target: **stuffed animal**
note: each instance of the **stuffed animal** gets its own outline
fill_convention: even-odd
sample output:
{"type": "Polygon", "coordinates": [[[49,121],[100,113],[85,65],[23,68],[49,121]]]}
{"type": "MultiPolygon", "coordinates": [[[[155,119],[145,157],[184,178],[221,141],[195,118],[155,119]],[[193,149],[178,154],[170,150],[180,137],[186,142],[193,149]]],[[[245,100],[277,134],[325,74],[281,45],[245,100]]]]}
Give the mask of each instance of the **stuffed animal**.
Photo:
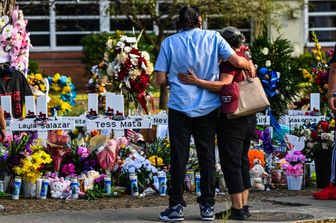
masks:
{"type": "Polygon", "coordinates": [[[254,160],[256,159],[260,160],[260,164],[264,167],[265,163],[265,153],[263,151],[256,149],[250,149],[248,152],[249,165],[249,169],[251,169],[254,165],[254,160]]]}
{"type": "Polygon", "coordinates": [[[70,187],[71,181],[67,180],[64,180],[63,176],[62,178],[55,177],[57,178],[49,178],[50,185],[51,191],[51,197],[54,198],[59,198],[63,199],[67,198],[71,196],[71,192],[70,187]]]}
{"type": "Polygon", "coordinates": [[[82,174],[81,178],[84,179],[84,190],[85,192],[90,189],[92,190],[94,187],[95,178],[96,179],[100,177],[100,176],[99,172],[94,170],[89,170],[91,171],[88,171],[86,175],[84,174],[82,174]]]}
{"type": "Polygon", "coordinates": [[[269,176],[264,169],[259,163],[261,161],[257,160],[254,160],[255,164],[250,171],[250,178],[252,186],[252,189],[257,190],[265,190],[265,186],[263,183],[263,176],[268,177],[270,177],[269,176]]]}

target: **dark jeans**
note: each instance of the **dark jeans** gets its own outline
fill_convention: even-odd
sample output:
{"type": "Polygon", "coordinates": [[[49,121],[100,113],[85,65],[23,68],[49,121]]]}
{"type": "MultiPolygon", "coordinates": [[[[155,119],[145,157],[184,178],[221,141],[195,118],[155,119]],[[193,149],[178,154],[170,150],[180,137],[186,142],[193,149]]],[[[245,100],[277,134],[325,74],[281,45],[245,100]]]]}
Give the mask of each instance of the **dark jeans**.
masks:
{"type": "Polygon", "coordinates": [[[169,108],[168,117],[168,123],[171,151],[170,170],[171,180],[169,194],[169,207],[179,204],[186,206],[186,204],[183,198],[184,187],[184,183],[186,172],[186,166],[189,156],[191,134],[193,135],[197,152],[201,178],[200,184],[201,192],[201,196],[197,198],[197,201],[203,205],[212,206],[215,202],[214,198],[215,192],[215,145],[214,145],[217,117],[217,110],[214,111],[204,116],[192,118],[189,117],[183,113],[169,108]]]}
{"type": "Polygon", "coordinates": [[[225,180],[230,194],[243,192],[246,188],[247,189],[251,188],[251,185],[249,172],[248,151],[250,146],[250,142],[255,133],[256,125],[256,115],[251,115],[231,120],[227,119],[223,113],[220,118],[219,124],[217,130],[217,138],[220,161],[225,180]]]}

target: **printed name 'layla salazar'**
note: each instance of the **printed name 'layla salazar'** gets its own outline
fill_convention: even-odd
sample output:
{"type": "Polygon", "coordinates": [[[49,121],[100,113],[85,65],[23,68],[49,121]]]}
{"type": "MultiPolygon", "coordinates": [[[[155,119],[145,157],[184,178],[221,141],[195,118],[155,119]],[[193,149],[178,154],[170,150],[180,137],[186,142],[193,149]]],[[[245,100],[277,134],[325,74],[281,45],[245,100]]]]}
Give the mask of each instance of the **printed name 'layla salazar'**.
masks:
{"type": "Polygon", "coordinates": [[[73,129],[75,126],[73,121],[71,122],[51,121],[45,122],[47,123],[39,123],[31,121],[27,122],[16,121],[12,121],[10,124],[10,127],[11,131],[17,131],[36,130],[59,130],[57,129],[69,130],[73,129]]]}

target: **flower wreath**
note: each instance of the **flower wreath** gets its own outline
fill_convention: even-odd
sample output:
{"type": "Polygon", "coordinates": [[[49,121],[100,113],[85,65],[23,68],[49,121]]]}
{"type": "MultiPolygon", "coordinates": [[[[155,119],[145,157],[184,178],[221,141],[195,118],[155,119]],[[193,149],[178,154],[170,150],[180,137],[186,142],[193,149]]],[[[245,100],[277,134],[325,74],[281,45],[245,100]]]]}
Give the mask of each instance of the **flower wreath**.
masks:
{"type": "Polygon", "coordinates": [[[56,93],[58,94],[54,95],[48,95],[52,98],[51,99],[48,105],[50,110],[50,113],[53,115],[56,110],[58,115],[63,115],[66,113],[71,111],[73,105],[75,105],[75,99],[77,95],[75,91],[75,87],[72,82],[70,77],[56,73],[53,77],[48,76],[48,80],[50,87],[50,89],[56,93]]]}

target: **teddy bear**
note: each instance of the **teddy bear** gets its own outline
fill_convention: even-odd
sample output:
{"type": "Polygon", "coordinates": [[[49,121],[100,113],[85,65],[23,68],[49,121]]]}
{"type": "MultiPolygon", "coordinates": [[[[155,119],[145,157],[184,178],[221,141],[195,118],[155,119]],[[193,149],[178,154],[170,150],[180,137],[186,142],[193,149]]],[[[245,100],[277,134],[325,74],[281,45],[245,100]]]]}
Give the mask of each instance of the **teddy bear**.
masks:
{"type": "Polygon", "coordinates": [[[87,172],[85,176],[85,174],[82,174],[81,179],[84,179],[84,190],[85,192],[89,190],[90,188],[91,190],[95,187],[94,186],[95,179],[99,178],[100,176],[99,172],[94,170],[91,170],[87,172]]]}
{"type": "Polygon", "coordinates": [[[71,196],[71,192],[70,187],[71,181],[67,180],[66,179],[65,181],[63,177],[59,178],[57,177],[55,178],[49,178],[50,185],[51,191],[51,198],[59,198],[63,199],[67,198],[71,196]]]}
{"type": "Polygon", "coordinates": [[[265,190],[265,186],[263,183],[263,176],[265,177],[269,177],[269,176],[264,169],[260,163],[260,160],[255,159],[257,160],[254,161],[254,165],[252,168],[249,173],[250,173],[250,177],[252,188],[252,189],[257,190],[265,190]]]}

